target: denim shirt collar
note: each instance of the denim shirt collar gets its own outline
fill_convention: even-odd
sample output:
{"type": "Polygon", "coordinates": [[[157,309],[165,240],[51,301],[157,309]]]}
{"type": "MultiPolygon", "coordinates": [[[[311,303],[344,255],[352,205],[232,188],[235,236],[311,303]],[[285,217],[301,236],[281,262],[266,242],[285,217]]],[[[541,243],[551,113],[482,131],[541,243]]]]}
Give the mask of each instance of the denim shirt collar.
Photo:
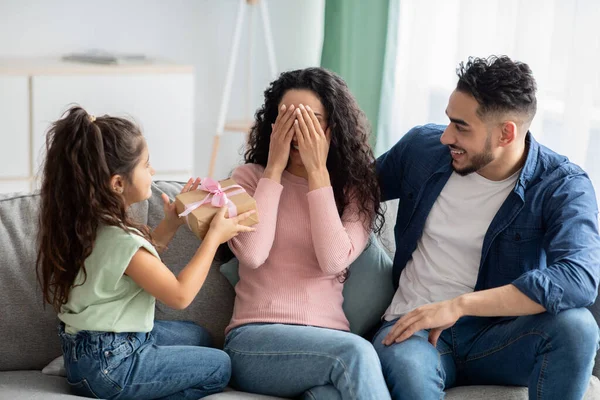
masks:
{"type": "Polygon", "coordinates": [[[527,151],[527,155],[526,160],[514,189],[514,192],[524,199],[524,190],[531,181],[534,175],[538,162],[539,144],[533,137],[533,136],[529,130],[526,136],[525,143],[527,151]]]}

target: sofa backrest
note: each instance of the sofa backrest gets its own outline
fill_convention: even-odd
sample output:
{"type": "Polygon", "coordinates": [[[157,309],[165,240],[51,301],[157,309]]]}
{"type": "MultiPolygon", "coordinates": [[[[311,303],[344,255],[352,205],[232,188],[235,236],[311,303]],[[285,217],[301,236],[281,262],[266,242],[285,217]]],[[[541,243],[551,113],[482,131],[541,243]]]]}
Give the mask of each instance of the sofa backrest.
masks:
{"type": "Polygon", "coordinates": [[[34,195],[11,196],[0,197],[0,340],[7,344],[0,349],[0,371],[20,369],[40,369],[53,358],[61,353],[56,332],[56,314],[50,306],[44,308],[41,293],[37,286],[35,270],[39,196],[34,195]]]}
{"type": "MultiPolygon", "coordinates": [[[[44,304],[35,273],[39,208],[39,194],[2,194],[0,198],[0,338],[6,345],[0,347],[0,371],[41,369],[61,353],[57,332],[58,320],[52,307],[44,304]]],[[[217,262],[211,268],[205,284],[192,305],[184,310],[173,310],[157,302],[156,319],[193,320],[206,328],[212,333],[216,346],[222,346],[224,329],[230,319],[235,295],[233,288],[219,272],[217,262]]],[[[136,221],[155,227],[163,217],[161,193],[165,191],[172,199],[181,189],[182,185],[174,182],[159,182],[153,185],[153,195],[151,199],[133,206],[131,212],[136,221]]],[[[176,274],[183,269],[198,247],[200,241],[187,229],[180,229],[169,248],[161,255],[163,260],[176,274]]]]}

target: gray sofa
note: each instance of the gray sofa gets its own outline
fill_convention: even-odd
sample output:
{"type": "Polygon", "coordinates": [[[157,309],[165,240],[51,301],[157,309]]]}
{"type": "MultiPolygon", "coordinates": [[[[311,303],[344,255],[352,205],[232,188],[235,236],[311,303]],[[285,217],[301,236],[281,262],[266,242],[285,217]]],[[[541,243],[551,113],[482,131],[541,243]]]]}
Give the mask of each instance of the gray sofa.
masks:
{"type": "MultiPolygon", "coordinates": [[[[37,285],[35,273],[37,221],[39,196],[26,194],[0,195],[0,399],[21,400],[29,399],[50,400],[81,398],[69,394],[69,388],[64,377],[41,374],[41,370],[51,361],[61,354],[56,328],[57,324],[56,314],[49,305],[44,308],[40,291],[37,285]]],[[[184,311],[175,311],[157,303],[156,319],[192,320],[207,328],[212,334],[218,347],[223,343],[223,331],[231,316],[234,297],[234,290],[219,270],[216,262],[212,267],[205,284],[193,304],[184,311]]],[[[527,388],[514,387],[473,386],[453,388],[447,391],[447,399],[527,399],[527,388]]],[[[179,191],[182,185],[172,182],[157,182],[152,189],[154,193],[151,199],[134,207],[132,211],[137,220],[155,226],[162,217],[161,190],[173,198],[179,191]]],[[[177,274],[191,257],[198,245],[197,239],[186,229],[182,227],[175,237],[169,248],[163,255],[164,262],[177,274]]],[[[600,399],[600,363],[597,358],[596,367],[585,399],[600,399]]],[[[270,397],[231,391],[207,397],[220,400],[233,399],[274,399],[270,397]]],[[[382,241],[392,251],[393,241],[388,230],[382,241]]],[[[392,226],[394,219],[394,206],[389,206],[388,225],[392,226]]],[[[598,321],[600,317],[600,306],[591,308],[598,321]]]]}

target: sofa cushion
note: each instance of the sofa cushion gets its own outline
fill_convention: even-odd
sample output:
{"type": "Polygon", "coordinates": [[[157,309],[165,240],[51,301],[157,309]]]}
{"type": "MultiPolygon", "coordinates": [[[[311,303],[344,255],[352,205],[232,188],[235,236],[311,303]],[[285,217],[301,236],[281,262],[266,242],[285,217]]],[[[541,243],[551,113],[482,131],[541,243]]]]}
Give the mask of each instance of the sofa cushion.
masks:
{"type": "MultiPolygon", "coordinates": [[[[0,400],[66,400],[85,399],[81,397],[69,394],[69,386],[64,378],[55,376],[47,376],[38,371],[12,371],[10,372],[0,372],[0,400]]],[[[447,391],[446,400],[469,400],[492,399],[515,400],[528,400],[527,389],[522,387],[474,386],[452,388],[447,391]]],[[[211,400],[276,400],[280,398],[234,391],[227,388],[225,392],[205,397],[211,400]]],[[[600,381],[595,377],[591,377],[590,384],[583,400],[595,400],[600,399],[600,381]]]]}
{"type": "Polygon", "coordinates": [[[70,388],[65,378],[56,376],[45,375],[38,371],[12,371],[8,372],[0,372],[0,399],[21,400],[67,400],[84,399],[84,397],[77,396],[70,393],[70,388]]]}
{"type": "MultiPolygon", "coordinates": [[[[596,321],[596,322],[600,324],[600,301],[596,300],[596,302],[591,306],[589,308],[593,315],[596,321]]],[[[600,352],[597,352],[595,360],[595,364],[593,370],[593,375],[600,377],[600,352]]],[[[598,398],[600,399],[600,395],[598,398]]]]}
{"type": "MultiPolygon", "coordinates": [[[[382,248],[375,235],[371,235],[370,242],[363,252],[350,266],[350,275],[344,284],[343,293],[344,300],[343,307],[344,312],[350,324],[351,332],[364,336],[378,324],[381,316],[390,304],[394,294],[392,279],[392,261],[382,248]]],[[[234,258],[221,266],[220,271],[234,287],[239,280],[239,261],[234,258]]]]}
{"type": "MultiPolygon", "coordinates": [[[[36,272],[38,221],[40,195],[35,194],[0,194],[0,308],[2,317],[0,325],[0,340],[11,345],[0,346],[0,371],[30,369],[40,370],[52,360],[61,354],[57,330],[58,320],[52,306],[44,304],[41,291],[36,278],[36,272]]],[[[129,211],[141,222],[145,222],[147,204],[141,202],[129,211]]]]}
{"type": "MultiPolygon", "coordinates": [[[[71,394],[69,386],[65,378],[61,377],[44,375],[38,371],[12,371],[8,372],[0,372],[0,400],[65,400],[86,399],[86,398],[71,394]]],[[[225,392],[205,397],[205,399],[216,400],[282,400],[281,398],[255,394],[234,391],[227,388],[225,392]]]]}
{"type": "Polygon", "coordinates": [[[235,287],[239,281],[240,277],[239,276],[239,261],[235,256],[228,261],[222,264],[219,268],[220,272],[225,276],[232,287],[235,287]]]}
{"type": "Polygon", "coordinates": [[[5,346],[0,346],[0,371],[20,369],[40,369],[61,352],[56,329],[57,323],[56,314],[50,305],[44,306],[42,296],[37,283],[35,270],[39,195],[0,195],[0,308],[1,312],[0,337],[5,346]]]}
{"type": "Polygon", "coordinates": [[[67,376],[64,363],[64,357],[61,355],[53,360],[46,366],[42,370],[41,372],[46,375],[60,376],[65,377],[67,376]]]}

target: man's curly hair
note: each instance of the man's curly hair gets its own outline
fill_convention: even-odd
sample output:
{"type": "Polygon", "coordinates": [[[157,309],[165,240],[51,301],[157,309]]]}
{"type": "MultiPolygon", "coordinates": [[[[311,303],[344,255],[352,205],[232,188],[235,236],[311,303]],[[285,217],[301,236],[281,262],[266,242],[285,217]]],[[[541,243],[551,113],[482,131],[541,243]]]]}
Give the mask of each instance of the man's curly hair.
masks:
{"type": "Polygon", "coordinates": [[[351,202],[357,205],[360,217],[367,223],[366,228],[380,231],[384,221],[382,206],[380,202],[380,191],[375,169],[374,156],[369,143],[370,128],[365,115],[361,110],[342,78],[332,72],[322,68],[306,68],[282,73],[264,92],[264,105],[255,113],[255,123],[250,132],[244,162],[258,164],[266,168],[268,157],[272,130],[271,125],[276,121],[280,102],[286,92],[293,89],[302,89],[309,90],[317,96],[327,112],[327,123],[331,133],[331,144],[327,160],[327,164],[338,212],[340,216],[351,202]]]}
{"type": "Polygon", "coordinates": [[[461,92],[470,94],[475,98],[479,105],[477,113],[482,119],[489,115],[509,113],[513,112],[524,116],[524,123],[530,123],[535,115],[537,106],[536,93],[536,83],[531,70],[527,64],[513,61],[508,56],[491,56],[487,58],[469,58],[465,65],[462,61],[456,71],[459,78],[456,89],[461,92]]]}

